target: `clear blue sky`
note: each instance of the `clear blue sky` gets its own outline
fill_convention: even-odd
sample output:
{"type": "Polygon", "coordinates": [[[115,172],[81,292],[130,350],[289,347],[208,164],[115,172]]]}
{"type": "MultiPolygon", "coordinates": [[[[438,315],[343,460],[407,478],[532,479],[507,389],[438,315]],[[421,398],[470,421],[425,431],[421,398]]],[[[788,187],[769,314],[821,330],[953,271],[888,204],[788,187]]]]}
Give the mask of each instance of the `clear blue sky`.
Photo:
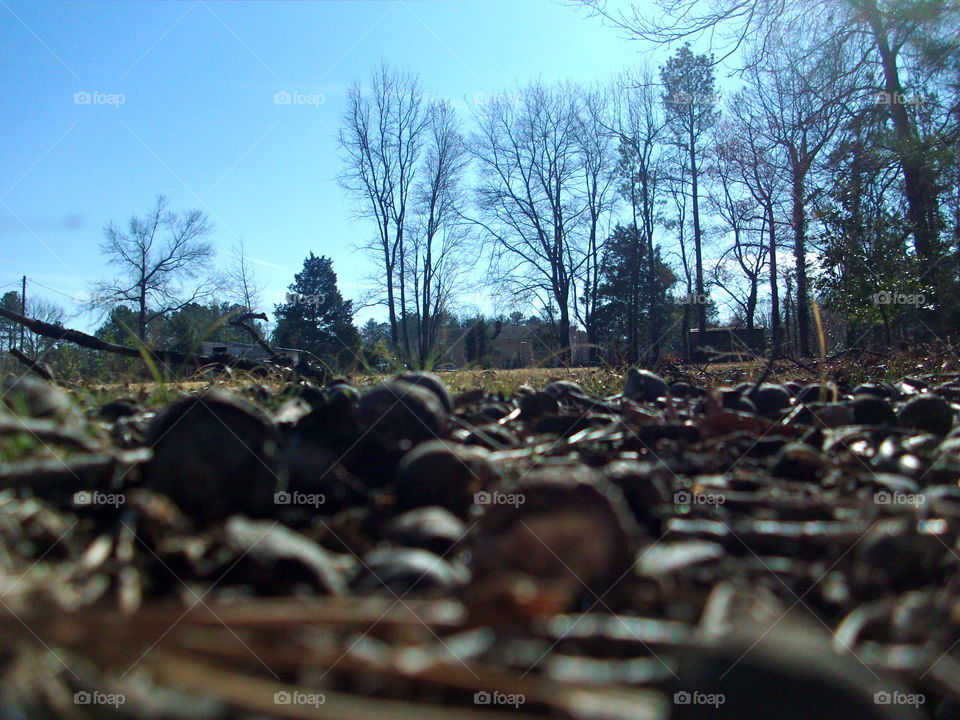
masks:
{"type": "MultiPolygon", "coordinates": [[[[645,48],[565,3],[548,0],[302,0],[298,2],[155,0],[0,0],[0,30],[4,59],[0,71],[3,105],[0,163],[0,291],[13,287],[24,273],[34,281],[27,293],[59,303],[73,316],[92,282],[111,273],[99,250],[103,225],[112,219],[120,223],[149,209],[156,194],[167,194],[175,211],[198,207],[214,221],[218,265],[224,265],[240,236],[266,285],[266,311],[279,300],[309,251],[332,256],[344,296],[356,298],[372,265],[352,247],[373,230],[351,219],[352,204],[334,180],[341,167],[335,137],[348,84],[365,78],[380,60],[419,72],[426,89],[467,106],[478,94],[508,91],[535,78],[591,81],[641,61],[645,48]],[[274,94],[284,91],[324,96],[319,105],[275,105],[274,94]],[[100,93],[87,104],[75,103],[75,93],[100,93]],[[123,104],[111,104],[108,95],[123,95],[123,104]]],[[[91,316],[75,316],[70,323],[89,330],[95,321],[91,316]]]]}

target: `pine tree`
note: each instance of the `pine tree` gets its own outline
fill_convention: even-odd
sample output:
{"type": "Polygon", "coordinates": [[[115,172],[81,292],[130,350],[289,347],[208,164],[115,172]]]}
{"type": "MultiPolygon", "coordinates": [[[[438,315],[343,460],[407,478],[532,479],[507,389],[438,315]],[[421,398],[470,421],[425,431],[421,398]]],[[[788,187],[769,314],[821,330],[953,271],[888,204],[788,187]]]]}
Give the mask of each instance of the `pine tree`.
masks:
{"type": "Polygon", "coordinates": [[[473,364],[484,365],[489,363],[489,333],[487,324],[485,318],[481,316],[476,321],[469,324],[469,328],[464,339],[466,361],[473,364]]]}
{"type": "MultiPolygon", "coordinates": [[[[680,47],[661,69],[660,75],[664,90],[662,97],[667,125],[673,136],[673,142],[684,157],[680,164],[685,163],[689,172],[695,257],[695,291],[698,297],[705,296],[702,250],[702,227],[700,215],[700,184],[703,171],[705,138],[719,119],[719,96],[715,83],[713,55],[695,55],[687,43],[680,47]]],[[[706,308],[703,302],[696,304],[699,337],[705,337],[706,321],[706,308]]]]}
{"type": "Polygon", "coordinates": [[[598,340],[622,360],[636,362],[643,360],[640,338],[648,336],[644,331],[650,322],[649,307],[664,308],[667,301],[666,294],[676,281],[675,275],[661,259],[659,247],[655,248],[653,264],[649,262],[647,246],[636,225],[616,226],[607,242],[601,266],[600,304],[598,310],[598,340]],[[655,277],[649,276],[651,264],[655,270],[655,277]]]}
{"type": "Polygon", "coordinates": [[[303,270],[295,275],[295,281],[290,285],[285,304],[276,305],[275,314],[277,325],[273,334],[273,343],[278,346],[306,350],[323,359],[341,366],[350,363],[355,356],[359,335],[352,322],[352,301],[344,300],[337,286],[337,277],[330,258],[311,254],[304,261],[303,270]]]}

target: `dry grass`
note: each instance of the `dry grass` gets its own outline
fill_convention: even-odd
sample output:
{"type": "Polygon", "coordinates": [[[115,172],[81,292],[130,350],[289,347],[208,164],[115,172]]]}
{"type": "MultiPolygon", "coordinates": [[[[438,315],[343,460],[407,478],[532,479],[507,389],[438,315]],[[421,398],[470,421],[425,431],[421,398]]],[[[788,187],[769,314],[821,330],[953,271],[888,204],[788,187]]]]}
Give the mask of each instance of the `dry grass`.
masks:
{"type": "MultiPolygon", "coordinates": [[[[792,380],[808,382],[826,379],[841,384],[854,385],[864,381],[896,380],[906,375],[934,374],[941,367],[939,358],[931,353],[892,351],[887,354],[872,353],[858,357],[846,356],[833,359],[779,360],[765,379],[772,382],[792,380]]],[[[540,388],[555,380],[571,380],[581,385],[587,393],[601,397],[622,391],[624,368],[600,367],[496,369],[471,368],[438,373],[453,393],[481,388],[489,392],[509,396],[524,384],[540,388]]],[[[261,384],[278,391],[289,383],[279,376],[261,377],[245,372],[237,372],[229,376],[212,376],[164,382],[133,380],[94,384],[75,384],[70,390],[81,403],[96,405],[121,396],[132,397],[149,406],[163,405],[180,393],[217,387],[234,390],[261,384]]],[[[702,386],[716,386],[755,381],[765,371],[766,361],[758,360],[708,364],[687,364],[673,363],[657,369],[667,381],[681,380],[702,386]]],[[[362,388],[383,382],[396,374],[355,373],[349,376],[350,381],[362,388]]]]}

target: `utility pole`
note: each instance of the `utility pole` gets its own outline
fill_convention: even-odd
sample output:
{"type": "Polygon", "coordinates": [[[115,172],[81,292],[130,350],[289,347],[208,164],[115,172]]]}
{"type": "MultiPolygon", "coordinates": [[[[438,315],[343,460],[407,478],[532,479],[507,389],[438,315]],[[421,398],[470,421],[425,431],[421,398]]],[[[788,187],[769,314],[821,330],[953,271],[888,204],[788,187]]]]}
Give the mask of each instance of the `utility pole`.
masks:
{"type": "MultiPolygon", "coordinates": [[[[21,315],[26,317],[26,286],[27,278],[25,274],[22,278],[21,307],[21,315]]],[[[24,326],[20,325],[20,348],[21,352],[25,351],[24,336],[24,326]]]]}

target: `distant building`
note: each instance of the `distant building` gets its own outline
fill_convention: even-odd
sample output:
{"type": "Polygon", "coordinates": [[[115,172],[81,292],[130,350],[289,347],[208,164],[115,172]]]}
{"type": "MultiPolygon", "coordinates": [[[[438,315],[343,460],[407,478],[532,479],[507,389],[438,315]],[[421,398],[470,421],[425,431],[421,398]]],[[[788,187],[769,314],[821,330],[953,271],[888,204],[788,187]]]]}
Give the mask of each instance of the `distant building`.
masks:
{"type": "MultiPolygon", "coordinates": [[[[231,342],[202,342],[202,355],[209,357],[226,354],[255,362],[261,362],[269,359],[270,355],[260,345],[231,342]]],[[[301,350],[277,347],[273,349],[279,354],[290,358],[295,365],[299,361],[301,350]]]]}
{"type": "Polygon", "coordinates": [[[759,354],[764,352],[766,345],[766,333],[764,328],[756,327],[750,330],[744,327],[717,327],[706,329],[703,341],[699,339],[699,332],[697,328],[691,329],[689,335],[691,354],[697,358],[703,358],[709,353],[697,350],[702,347],[720,353],[727,353],[746,352],[759,354]]]}
{"type": "MultiPolygon", "coordinates": [[[[559,365],[560,359],[557,343],[549,327],[543,324],[503,325],[498,329],[491,323],[488,327],[487,354],[491,366],[496,368],[545,367],[559,365]]],[[[442,353],[439,364],[461,367],[467,365],[465,339],[468,328],[443,328],[440,334],[442,353]]],[[[572,364],[577,365],[587,364],[590,357],[586,334],[580,330],[571,330],[572,364]]]]}

